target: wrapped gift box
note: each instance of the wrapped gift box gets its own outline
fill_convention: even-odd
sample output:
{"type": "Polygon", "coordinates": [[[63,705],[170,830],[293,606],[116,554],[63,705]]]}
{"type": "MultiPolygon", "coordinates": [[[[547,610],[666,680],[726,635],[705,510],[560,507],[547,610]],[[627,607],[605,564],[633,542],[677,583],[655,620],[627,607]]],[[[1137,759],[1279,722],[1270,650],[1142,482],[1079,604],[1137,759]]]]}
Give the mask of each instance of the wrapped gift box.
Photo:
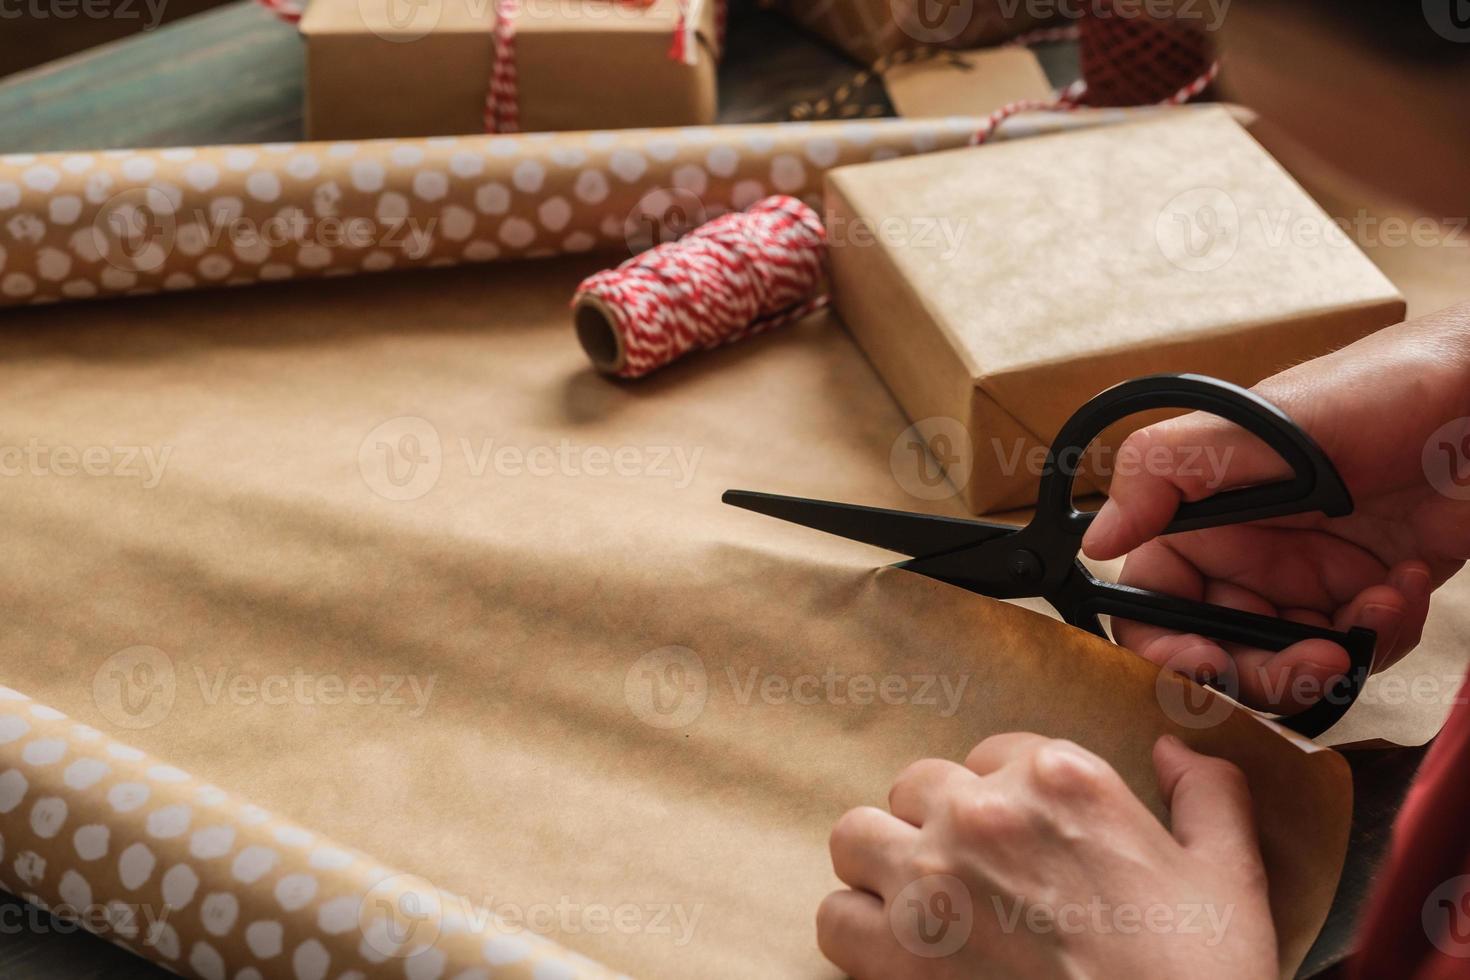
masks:
{"type": "MultiPolygon", "coordinates": [[[[834,169],[827,177],[825,194],[834,299],[840,315],[921,432],[959,423],[970,443],[940,460],[977,514],[1033,503],[1043,451],[1070,413],[1098,391],[1128,378],[1158,372],[1201,372],[1246,385],[1402,319],[1405,305],[1393,286],[1303,190],[1224,110],[1209,109],[1120,126],[834,169]]],[[[1106,485],[1106,467],[1093,467],[1091,489],[1106,485]]],[[[1125,423],[1107,435],[1113,446],[1129,429],[1125,423]]]]}
{"type": "MultiPolygon", "coordinates": [[[[716,118],[717,0],[517,0],[512,53],[520,130],[529,131],[580,130],[705,124],[716,118]],[[693,39],[680,58],[670,54],[687,14],[693,39]]],[[[495,64],[496,0],[313,0],[299,25],[306,42],[306,126],[308,138],[317,140],[483,133],[486,101],[495,64]]]]}
{"type": "Polygon", "coordinates": [[[925,47],[971,48],[995,44],[1047,23],[1041,12],[1028,12],[1026,5],[993,0],[940,3],[929,0],[776,0],[775,6],[793,20],[864,64],[871,64],[894,51],[925,47]]]}

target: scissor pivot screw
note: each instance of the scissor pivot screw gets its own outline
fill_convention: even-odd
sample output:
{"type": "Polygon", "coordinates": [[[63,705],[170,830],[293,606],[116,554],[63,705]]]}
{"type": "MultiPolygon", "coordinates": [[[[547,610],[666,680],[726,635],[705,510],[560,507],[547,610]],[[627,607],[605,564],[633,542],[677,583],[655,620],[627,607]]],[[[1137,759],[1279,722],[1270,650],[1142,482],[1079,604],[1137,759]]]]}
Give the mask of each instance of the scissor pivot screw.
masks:
{"type": "Polygon", "coordinates": [[[1008,559],[1008,568],[1012,578],[1021,581],[1030,581],[1037,580],[1043,577],[1043,566],[1041,560],[1031,551],[1024,549],[1018,549],[1011,552],[1008,559]]]}

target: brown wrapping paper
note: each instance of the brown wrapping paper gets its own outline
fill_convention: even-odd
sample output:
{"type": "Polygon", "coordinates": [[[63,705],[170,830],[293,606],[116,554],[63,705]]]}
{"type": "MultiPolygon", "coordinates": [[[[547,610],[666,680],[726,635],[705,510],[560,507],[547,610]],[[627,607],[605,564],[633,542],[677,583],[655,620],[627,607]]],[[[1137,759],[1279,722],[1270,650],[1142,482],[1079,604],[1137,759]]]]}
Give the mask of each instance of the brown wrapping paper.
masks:
{"type": "Polygon", "coordinates": [[[1012,103],[1024,100],[1043,101],[1053,97],[1054,91],[1037,56],[1029,49],[1018,46],[1003,46],[979,51],[956,53],[944,58],[918,59],[893,65],[882,72],[884,87],[897,114],[906,118],[938,116],[986,116],[1012,103]]]}
{"type": "MultiPolygon", "coordinates": [[[[1312,200],[1224,110],[1208,108],[1118,127],[833,171],[823,213],[829,232],[834,305],[913,420],[947,432],[949,471],[976,513],[1031,505],[1049,443],[1072,412],[1098,391],[1134,376],[1165,372],[1198,372],[1246,385],[1403,319],[1404,303],[1397,290],[1312,200]],[[838,234],[840,229],[889,229],[891,234],[838,234]],[[1317,231],[1315,239],[1292,231],[1304,225],[1317,231]]],[[[1145,416],[1109,429],[1093,487],[1104,486],[1118,442],[1145,416]]]]}
{"type": "MultiPolygon", "coordinates": [[[[775,192],[795,195],[819,207],[822,175],[833,166],[965,145],[983,120],[969,118],[780,124],[652,130],[45,154],[0,156],[0,306],[355,274],[387,270],[594,251],[622,257],[775,192]]],[[[1126,110],[1037,115],[1009,120],[996,136],[1011,137],[1131,119],[1126,110]]]]}
{"type": "MultiPolygon", "coordinates": [[[[523,132],[708,124],[715,120],[719,33],[716,0],[653,0],[648,4],[623,0],[521,0],[515,19],[514,56],[520,127],[523,132]],[[683,60],[669,57],[685,9],[694,17],[695,42],[683,60]]],[[[483,132],[486,97],[495,60],[494,34],[498,4],[492,0],[312,0],[299,24],[306,43],[306,133],[311,140],[444,135],[483,132]]]]}
{"type": "Polygon", "coordinates": [[[861,355],[828,316],[676,366],[638,386],[612,386],[588,368],[566,324],[566,296],[595,263],[586,259],[263,287],[255,290],[11,311],[0,334],[0,382],[8,393],[4,441],[37,462],[9,475],[0,523],[10,566],[0,603],[7,634],[3,682],[288,820],[502,915],[553,909],[531,930],[617,970],[649,977],[833,977],[814,945],[812,913],[833,886],[826,835],[847,807],[883,803],[893,775],[920,756],[958,758],[987,733],[1024,728],[1076,739],[1110,759],[1156,813],[1162,813],[1147,754],[1164,730],[1240,762],[1256,794],[1286,975],[1300,960],[1332,897],[1350,810],[1346,767],[1334,753],[1309,750],[1167,677],[1126,652],[1026,612],[881,566],[891,555],[720,505],[720,491],[735,486],[958,514],[957,501],[916,501],[888,461],[907,424],[861,355]],[[118,656],[143,645],[159,652],[155,685],[132,676],[118,656]]]}
{"type": "MultiPolygon", "coordinates": [[[[340,846],[224,791],[8,688],[0,688],[0,814],[4,816],[5,861],[0,864],[0,882],[8,891],[184,975],[210,980],[261,980],[265,975],[320,980],[330,975],[487,976],[541,980],[547,976],[607,978],[611,972],[408,874],[385,869],[369,856],[340,846]]],[[[158,661],[158,651],[139,649],[119,669],[147,673],[158,661]]],[[[99,677],[104,690],[115,678],[99,677]]]]}

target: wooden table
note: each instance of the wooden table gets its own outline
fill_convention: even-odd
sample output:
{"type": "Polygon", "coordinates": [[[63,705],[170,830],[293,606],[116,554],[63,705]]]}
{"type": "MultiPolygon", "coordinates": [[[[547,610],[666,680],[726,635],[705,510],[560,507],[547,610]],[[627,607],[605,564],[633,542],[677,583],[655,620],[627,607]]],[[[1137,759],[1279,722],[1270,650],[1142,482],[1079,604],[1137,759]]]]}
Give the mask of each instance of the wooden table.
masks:
{"type": "MultiPolygon", "coordinates": [[[[0,82],[0,153],[301,140],[303,53],[294,31],[246,0],[0,82]]],[[[746,10],[733,22],[720,75],[721,122],[784,120],[793,104],[818,98],[852,77],[856,67],[833,51],[805,39],[770,14],[746,10]]],[[[1355,920],[1369,892],[1405,791],[1424,750],[1398,749],[1350,754],[1356,790],[1352,833],[1347,862],[1329,920],[1308,958],[1301,976],[1315,976],[1340,960],[1350,951],[1355,920]]],[[[134,978],[171,976],[135,957],[0,893],[0,977],[134,978]]],[[[1054,82],[1075,78],[1075,54],[1062,46],[1039,52],[1054,82]]],[[[881,90],[872,85],[861,94],[870,103],[888,107],[881,90]]]]}

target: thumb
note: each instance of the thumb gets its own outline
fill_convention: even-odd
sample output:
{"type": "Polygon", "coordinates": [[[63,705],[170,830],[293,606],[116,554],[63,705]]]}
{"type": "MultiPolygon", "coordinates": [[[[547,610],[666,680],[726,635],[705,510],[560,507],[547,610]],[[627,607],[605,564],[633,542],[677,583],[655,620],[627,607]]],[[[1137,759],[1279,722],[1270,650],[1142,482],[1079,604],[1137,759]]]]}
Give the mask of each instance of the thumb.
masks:
{"type": "Polygon", "coordinates": [[[1153,758],[1161,792],[1170,810],[1173,833],[1180,844],[1223,865],[1244,866],[1250,861],[1259,870],[1261,861],[1249,787],[1242,770],[1226,760],[1194,752],[1175,736],[1165,735],[1155,743],[1153,758]]]}
{"type": "Polygon", "coordinates": [[[1146,426],[1127,437],[1118,450],[1106,500],[1084,535],[1083,550],[1091,559],[1106,560],[1122,556],[1161,533],[1173,517],[1180,502],[1201,500],[1229,487],[1266,482],[1291,475],[1288,465],[1262,441],[1238,425],[1207,413],[1198,412],[1146,426]]]}

